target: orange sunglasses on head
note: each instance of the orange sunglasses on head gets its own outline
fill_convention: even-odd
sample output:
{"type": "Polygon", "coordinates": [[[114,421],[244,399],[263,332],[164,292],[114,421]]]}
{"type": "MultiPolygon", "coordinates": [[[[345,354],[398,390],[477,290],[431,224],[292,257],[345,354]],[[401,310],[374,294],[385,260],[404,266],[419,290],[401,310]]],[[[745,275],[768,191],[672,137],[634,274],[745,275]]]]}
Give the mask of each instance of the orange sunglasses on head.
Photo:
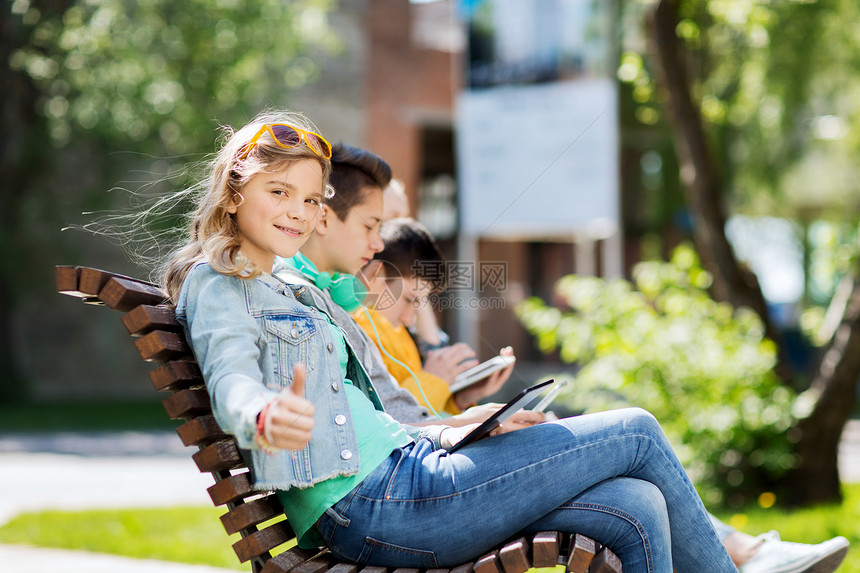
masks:
{"type": "Polygon", "coordinates": [[[246,146],[238,158],[243,161],[250,153],[264,133],[269,133],[275,143],[282,147],[287,148],[297,147],[303,141],[317,155],[326,159],[330,159],[332,155],[332,145],[318,134],[285,124],[264,124],[246,146]]]}

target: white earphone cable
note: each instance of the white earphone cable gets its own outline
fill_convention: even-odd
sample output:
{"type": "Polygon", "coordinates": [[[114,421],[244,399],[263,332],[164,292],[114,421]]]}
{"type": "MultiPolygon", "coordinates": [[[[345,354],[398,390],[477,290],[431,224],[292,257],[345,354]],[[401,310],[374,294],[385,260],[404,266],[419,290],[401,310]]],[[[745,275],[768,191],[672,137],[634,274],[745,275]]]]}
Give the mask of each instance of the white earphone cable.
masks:
{"type": "Polygon", "coordinates": [[[384,347],[382,343],[377,329],[366,306],[362,305],[361,307],[365,314],[373,330],[376,339],[377,345],[381,352],[385,354],[390,359],[407,370],[415,381],[423,399],[427,407],[435,417],[442,418],[430,403],[416,374],[405,364],[390,354],[384,347]]]}

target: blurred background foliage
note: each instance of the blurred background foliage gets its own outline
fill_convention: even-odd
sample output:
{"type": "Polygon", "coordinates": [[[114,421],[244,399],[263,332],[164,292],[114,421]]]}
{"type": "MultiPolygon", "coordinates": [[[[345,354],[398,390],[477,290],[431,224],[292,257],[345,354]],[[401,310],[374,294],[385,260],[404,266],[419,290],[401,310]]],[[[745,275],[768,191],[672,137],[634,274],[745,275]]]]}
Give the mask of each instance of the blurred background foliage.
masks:
{"type": "MultiPolygon", "coordinates": [[[[860,4],[843,0],[772,2],[764,0],[661,0],[657,2],[621,2],[622,38],[617,74],[622,87],[621,107],[622,135],[629,148],[640,150],[640,197],[630,197],[644,208],[634,231],[644,238],[643,259],[663,260],[676,242],[671,233],[686,225],[711,279],[707,295],[736,309],[733,320],[749,325],[745,308],[755,311],[766,338],[735,357],[726,353],[734,328],[720,327],[722,349],[709,343],[715,323],[711,319],[688,331],[687,354],[702,359],[701,350],[713,355],[695,364],[677,356],[673,367],[690,376],[688,386],[709,388],[732,383],[734,364],[747,365],[762,400],[774,390],[773,427],[766,418],[751,422],[765,432],[726,452],[697,448],[698,463],[711,464],[713,484],[734,502],[741,502],[742,489],[761,487],[792,466],[781,486],[787,500],[802,503],[840,499],[837,461],[839,436],[854,408],[860,364],[854,351],[858,343],[860,291],[857,268],[857,228],[860,200],[854,158],[858,150],[858,109],[853,103],[860,81],[856,71],[860,45],[856,24],[860,4]],[[802,293],[795,306],[799,321],[762,297],[762,266],[750,272],[755,259],[728,246],[727,228],[746,217],[764,222],[765,217],[789,223],[802,272],[802,293]],[[721,381],[693,366],[710,365],[721,381]],[[780,427],[787,431],[788,442],[778,437],[780,427]]],[[[637,361],[632,369],[619,357],[620,381],[626,381],[625,396],[662,411],[659,397],[667,381],[637,361]],[[645,388],[633,390],[630,379],[637,376],[645,388]]],[[[675,428],[677,436],[693,439],[687,426],[708,425],[704,404],[722,411],[705,390],[684,389],[666,402],[696,396],[703,407],[685,403],[690,421],[675,428]]],[[[735,428],[746,425],[744,404],[756,403],[745,394],[727,392],[723,403],[738,410],[735,428]]],[[[577,363],[588,378],[591,367],[603,363],[603,384],[609,381],[607,361],[587,352],[577,363]]],[[[642,296],[647,295],[645,266],[639,265],[634,278],[642,296]]],[[[700,320],[701,303],[687,299],[689,320],[700,320]]],[[[577,280],[570,278],[559,282],[563,308],[571,303],[563,297],[577,280]]],[[[563,358],[566,343],[581,349],[569,332],[559,338],[563,358]]],[[[607,336],[594,319],[588,336],[607,336]]],[[[747,241],[750,249],[762,252],[772,245],[747,241]]],[[[689,290],[696,284],[681,278],[677,286],[689,290]]],[[[702,439],[708,432],[700,426],[697,435],[702,439]]],[[[650,303],[659,311],[659,298],[650,303]]],[[[710,311],[719,317],[719,304],[710,311]]]]}
{"type": "MultiPolygon", "coordinates": [[[[860,17],[860,4],[847,0],[776,2],[759,0],[684,0],[679,3],[678,36],[683,40],[694,93],[723,171],[730,208],[735,212],[797,218],[823,217],[855,223],[860,199],[855,157],[860,143],[860,132],[851,128],[860,122],[860,111],[855,104],[860,78],[856,72],[860,49],[860,38],[854,24],[860,17]]],[[[625,35],[617,76],[631,91],[630,111],[641,125],[658,125],[663,119],[666,94],[656,85],[642,33],[625,35]]],[[[622,2],[631,20],[642,22],[651,2],[622,2]]]]}
{"type": "MultiPolygon", "coordinates": [[[[722,181],[723,201],[729,215],[781,217],[793,222],[800,251],[804,257],[804,311],[813,310],[805,320],[808,332],[822,315],[819,309],[828,305],[843,276],[856,274],[858,245],[857,224],[860,213],[860,169],[855,159],[860,148],[860,111],[854,103],[860,92],[860,76],[856,72],[860,56],[860,37],[854,24],[860,17],[860,4],[847,0],[774,2],[759,0],[679,0],[677,34],[683,43],[691,93],[699,110],[722,181]]],[[[654,76],[652,52],[643,29],[653,2],[621,2],[624,19],[637,25],[625,25],[617,75],[628,96],[622,102],[622,116],[631,130],[651,125],[655,130],[667,130],[666,90],[654,76]]],[[[677,208],[685,203],[680,190],[681,173],[673,174],[673,153],[657,148],[662,156],[648,155],[645,161],[657,162],[658,181],[643,181],[644,192],[653,194],[652,208],[667,206],[649,217],[656,228],[677,216],[677,208]]],[[[645,178],[655,170],[643,169],[645,178]]]]}
{"type": "Polygon", "coordinates": [[[162,157],[212,151],[212,131],[222,122],[228,125],[244,122],[263,108],[285,102],[288,91],[316,78],[318,71],[312,56],[314,50],[334,51],[339,43],[327,27],[326,12],[333,3],[329,0],[312,0],[300,3],[275,0],[196,0],[180,3],[157,0],[126,2],[119,0],[82,0],[68,3],[66,9],[42,10],[24,0],[14,1],[11,14],[20,16],[27,42],[10,54],[9,67],[28,76],[40,94],[35,108],[46,121],[50,144],[59,149],[83,134],[107,144],[132,144],[139,153],[162,157]]]}
{"type": "MultiPolygon", "coordinates": [[[[134,193],[156,193],[182,184],[187,168],[213,151],[222,125],[240,125],[267,107],[286,107],[291,91],[316,78],[315,56],[336,54],[343,48],[326,20],[334,1],[229,0],[176,2],[149,0],[126,2],[119,0],[16,0],[3,3],[0,80],[4,91],[2,114],[4,137],[0,145],[0,168],[4,174],[0,197],[5,207],[0,214],[0,244],[4,249],[0,275],[0,401],[19,400],[28,396],[25,373],[28,349],[20,347],[21,329],[55,329],[50,323],[16,325],[14,321],[38,297],[50,297],[54,261],[77,261],[86,238],[57,232],[66,225],[91,223],[93,216],[80,213],[125,208],[134,193]],[[129,192],[106,193],[115,187],[129,192]]],[[[128,267],[115,269],[140,275],[147,271],[128,267]]]]}
{"type": "Polygon", "coordinates": [[[791,408],[797,393],[780,383],[773,371],[776,359],[775,343],[765,338],[761,318],[747,309],[734,310],[730,305],[713,301],[706,291],[712,279],[700,266],[694,250],[688,244],[677,248],[669,262],[651,261],[639,263],[633,270],[633,281],[569,275],[558,282],[555,306],[533,297],[518,306],[518,315],[546,353],[558,351],[562,361],[581,365],[573,381],[558,400],[575,411],[596,411],[633,405],[643,407],[655,415],[676,444],[677,451],[707,504],[730,503],[735,506],[771,489],[795,463],[790,444],[791,408]]]}

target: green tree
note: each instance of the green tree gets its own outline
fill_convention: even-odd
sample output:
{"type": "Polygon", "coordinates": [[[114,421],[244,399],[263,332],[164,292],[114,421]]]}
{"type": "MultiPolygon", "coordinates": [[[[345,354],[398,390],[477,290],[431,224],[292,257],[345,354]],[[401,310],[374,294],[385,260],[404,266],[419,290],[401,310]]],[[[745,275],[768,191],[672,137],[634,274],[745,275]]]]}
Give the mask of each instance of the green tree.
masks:
{"type": "MultiPolygon", "coordinates": [[[[853,177],[857,138],[847,126],[856,125],[858,117],[850,95],[857,89],[856,64],[860,48],[851,23],[858,17],[858,3],[842,0],[811,2],[768,2],[757,0],[662,0],[650,9],[633,2],[624,4],[646,18],[648,45],[623,54],[619,75],[631,86],[636,116],[643,124],[668,126],[674,144],[685,201],[693,221],[693,237],[705,268],[715,277],[710,293],[716,300],[755,310],[763,320],[770,338],[780,344],[755,276],[739,262],[726,238],[725,223],[729,213],[776,214],[797,220],[802,230],[812,218],[828,218],[856,229],[859,191],[853,177]]],[[[796,503],[840,500],[837,460],[839,438],[854,405],[860,358],[849,350],[860,343],[860,290],[854,254],[841,269],[847,283],[843,296],[834,298],[830,315],[836,317],[821,350],[821,359],[814,372],[794,372],[782,350],[775,370],[786,386],[808,388],[795,402],[794,448],[799,461],[788,481],[796,503]]]]}
{"type": "Polygon", "coordinates": [[[285,106],[291,90],[313,80],[318,72],[313,58],[339,46],[328,27],[326,15],[331,8],[330,0],[309,0],[301,3],[276,0],[192,0],[187,2],[100,0],[7,1],[0,13],[0,82],[4,87],[0,165],[2,169],[0,239],[4,254],[0,275],[0,391],[4,398],[13,397],[21,379],[13,351],[13,310],[23,293],[21,275],[40,276],[50,285],[50,269],[43,268],[39,254],[65,245],[46,245],[38,230],[48,225],[62,226],[70,221],[57,219],[57,206],[79,201],[77,207],[105,208],[111,200],[105,191],[135,168],[146,174],[142,180],[165,179],[182,165],[212,151],[220,125],[240,125],[263,108],[285,106]]]}

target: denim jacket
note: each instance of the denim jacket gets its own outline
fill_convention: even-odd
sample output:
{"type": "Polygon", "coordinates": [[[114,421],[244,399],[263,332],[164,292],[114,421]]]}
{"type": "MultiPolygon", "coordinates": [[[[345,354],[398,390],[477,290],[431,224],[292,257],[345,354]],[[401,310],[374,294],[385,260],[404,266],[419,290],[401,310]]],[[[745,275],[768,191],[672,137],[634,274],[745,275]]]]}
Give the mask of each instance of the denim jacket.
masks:
{"type": "Polygon", "coordinates": [[[276,258],[273,274],[286,282],[306,286],[315,306],[330,315],[346,334],[346,339],[355,351],[361,363],[366,369],[377,394],[381,400],[386,412],[396,420],[406,424],[415,424],[434,420],[428,409],[424,408],[407,389],[401,387],[388,371],[378,348],[347,311],[340,307],[332,298],[327,290],[323,290],[314,285],[298,270],[286,260],[276,258]]]}
{"type": "MultiPolygon", "coordinates": [[[[306,487],[335,476],[357,474],[360,467],[357,441],[337,354],[333,332],[322,313],[314,307],[305,287],[289,285],[266,273],[252,280],[219,274],[204,262],[191,269],[182,287],[176,312],[202,371],[216,420],[225,431],[234,435],[240,447],[251,449],[251,463],[256,489],[288,489],[293,486],[306,487]],[[256,418],[261,409],[283,389],[291,386],[293,364],[302,361],[307,369],[305,397],[315,405],[315,422],[312,439],[304,450],[294,452],[282,451],[269,457],[255,446],[256,418]]],[[[347,377],[382,411],[382,406],[366,373],[348,343],[347,377]]],[[[413,437],[419,437],[417,429],[406,427],[413,437]]]]}

